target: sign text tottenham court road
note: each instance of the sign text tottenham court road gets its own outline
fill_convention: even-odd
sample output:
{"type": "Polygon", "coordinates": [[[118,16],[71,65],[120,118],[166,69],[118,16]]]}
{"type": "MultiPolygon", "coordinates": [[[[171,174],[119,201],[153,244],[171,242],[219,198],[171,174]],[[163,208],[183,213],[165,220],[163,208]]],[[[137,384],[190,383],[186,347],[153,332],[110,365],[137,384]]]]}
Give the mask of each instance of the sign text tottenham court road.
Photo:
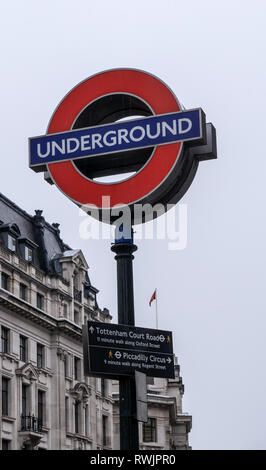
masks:
{"type": "Polygon", "coordinates": [[[139,351],[157,352],[158,353],[173,354],[173,350],[172,333],[169,331],[136,327],[117,324],[109,324],[87,321],[88,329],[88,338],[89,346],[95,346],[114,347],[118,349],[135,349],[139,351]]]}

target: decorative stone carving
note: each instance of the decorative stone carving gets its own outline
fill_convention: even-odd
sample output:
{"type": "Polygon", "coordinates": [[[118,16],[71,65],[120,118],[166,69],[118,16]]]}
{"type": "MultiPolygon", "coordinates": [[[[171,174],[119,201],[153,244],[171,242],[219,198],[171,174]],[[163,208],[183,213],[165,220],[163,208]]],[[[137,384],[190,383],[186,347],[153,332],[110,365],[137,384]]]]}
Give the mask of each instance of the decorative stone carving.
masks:
{"type": "Polygon", "coordinates": [[[20,368],[16,369],[16,375],[21,377],[23,382],[26,383],[31,383],[38,380],[39,376],[39,372],[38,371],[31,363],[27,363],[20,368]]]}
{"type": "Polygon", "coordinates": [[[57,355],[59,358],[59,359],[64,361],[65,359],[65,355],[66,357],[67,353],[63,348],[59,347],[57,349],[57,355]]]}
{"type": "Polygon", "coordinates": [[[87,406],[89,397],[91,396],[91,390],[89,386],[86,383],[82,382],[83,383],[79,382],[81,383],[77,383],[74,388],[70,389],[70,394],[72,395],[76,402],[82,403],[82,404],[84,408],[87,406]]]}
{"type": "Polygon", "coordinates": [[[22,443],[21,448],[25,450],[34,450],[39,444],[42,438],[42,436],[34,433],[28,432],[22,439],[22,443]]]}

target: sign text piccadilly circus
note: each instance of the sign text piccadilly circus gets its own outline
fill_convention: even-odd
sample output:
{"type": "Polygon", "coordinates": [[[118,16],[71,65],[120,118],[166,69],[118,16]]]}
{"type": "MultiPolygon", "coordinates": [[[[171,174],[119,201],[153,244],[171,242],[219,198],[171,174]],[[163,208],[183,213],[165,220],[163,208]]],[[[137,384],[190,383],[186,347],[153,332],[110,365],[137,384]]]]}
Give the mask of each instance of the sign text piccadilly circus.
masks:
{"type": "MultiPolygon", "coordinates": [[[[46,135],[30,138],[29,143],[30,167],[37,172],[43,171],[47,180],[51,183],[55,183],[70,199],[90,212],[94,208],[98,208],[100,216],[116,207],[128,206],[132,212],[135,204],[163,204],[167,210],[167,205],[176,203],[186,192],[194,177],[200,160],[216,158],[216,139],[215,130],[211,123],[206,124],[205,115],[201,108],[187,110],[182,108],[172,91],[158,78],[144,71],[129,69],[114,69],[97,74],[85,80],[69,92],[61,102],[52,116],[46,135]],[[123,180],[111,182],[100,182],[99,178],[118,174],[127,174],[123,180]]],[[[142,223],[141,218],[133,223],[142,223]]]]}

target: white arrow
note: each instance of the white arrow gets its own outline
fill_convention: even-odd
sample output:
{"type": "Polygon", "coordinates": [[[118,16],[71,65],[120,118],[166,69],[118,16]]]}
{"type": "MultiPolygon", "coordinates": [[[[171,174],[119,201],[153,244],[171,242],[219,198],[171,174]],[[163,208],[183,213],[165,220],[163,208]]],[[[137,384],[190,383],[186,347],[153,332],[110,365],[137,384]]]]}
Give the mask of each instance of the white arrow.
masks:
{"type": "Polygon", "coordinates": [[[121,353],[118,351],[116,351],[115,356],[118,360],[119,359],[121,358],[121,353]]]}
{"type": "Polygon", "coordinates": [[[89,329],[90,333],[92,334],[94,332],[94,328],[91,326],[89,329]]]}
{"type": "Polygon", "coordinates": [[[167,361],[169,363],[171,363],[171,360],[168,356],[167,361]]]}

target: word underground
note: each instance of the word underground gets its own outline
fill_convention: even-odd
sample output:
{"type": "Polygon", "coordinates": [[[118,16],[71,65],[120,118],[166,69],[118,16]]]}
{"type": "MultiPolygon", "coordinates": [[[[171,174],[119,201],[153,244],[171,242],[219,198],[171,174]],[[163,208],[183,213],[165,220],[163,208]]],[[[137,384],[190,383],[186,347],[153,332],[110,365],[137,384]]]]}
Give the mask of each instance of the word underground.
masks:
{"type": "Polygon", "coordinates": [[[136,148],[141,148],[187,140],[193,140],[201,138],[201,128],[202,114],[200,109],[191,110],[149,117],[132,121],[122,122],[63,132],[56,134],[50,134],[38,137],[34,137],[30,139],[30,166],[36,166],[46,163],[51,163],[65,160],[85,157],[128,150],[136,148]]]}

